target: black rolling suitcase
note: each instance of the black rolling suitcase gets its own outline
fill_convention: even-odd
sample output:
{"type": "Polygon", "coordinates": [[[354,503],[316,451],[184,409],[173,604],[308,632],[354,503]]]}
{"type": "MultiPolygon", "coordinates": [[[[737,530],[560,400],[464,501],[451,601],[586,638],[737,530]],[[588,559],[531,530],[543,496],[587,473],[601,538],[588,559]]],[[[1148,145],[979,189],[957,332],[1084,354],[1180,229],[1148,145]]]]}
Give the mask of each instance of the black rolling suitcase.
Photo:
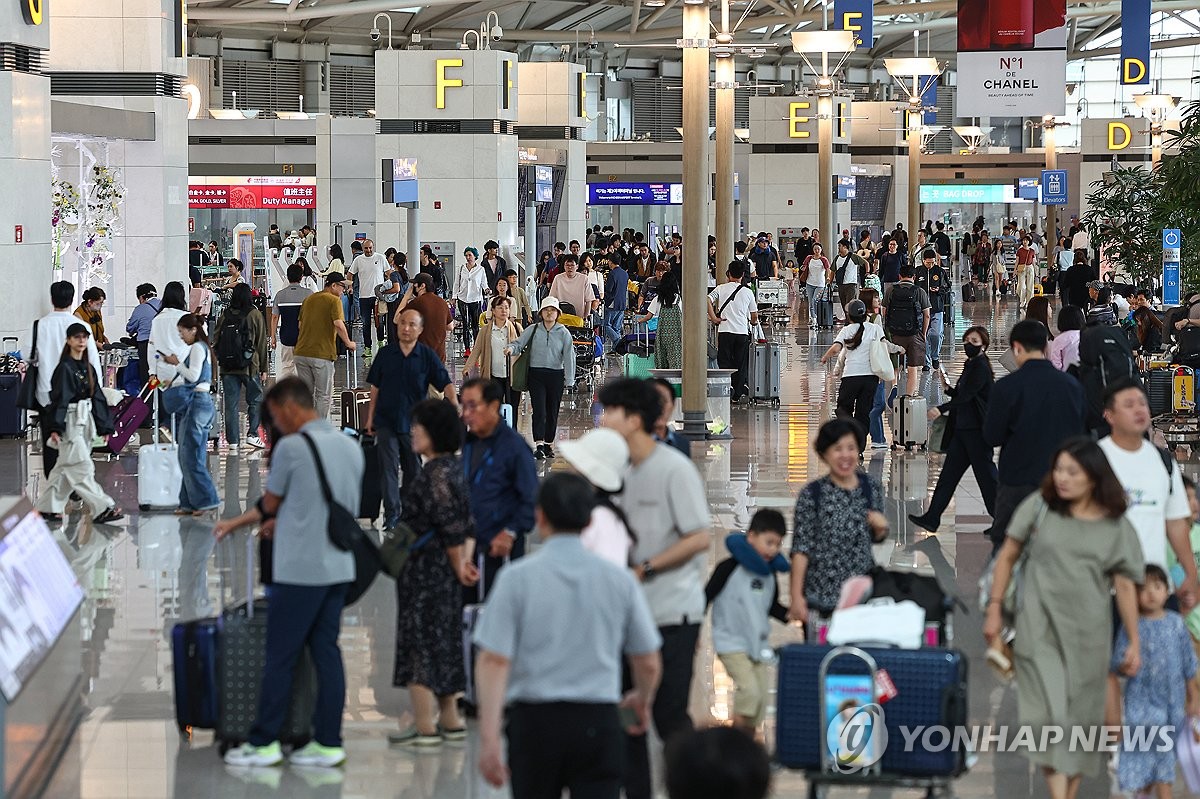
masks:
{"type": "Polygon", "coordinates": [[[817,323],[820,328],[827,329],[833,329],[835,319],[834,306],[834,291],[827,285],[817,296],[815,300],[817,308],[817,323]]]}
{"type": "Polygon", "coordinates": [[[379,516],[382,505],[382,489],[376,439],[365,434],[366,412],[370,398],[370,388],[358,388],[357,352],[349,352],[347,356],[347,369],[346,386],[341,395],[342,428],[355,431],[359,435],[364,457],[364,470],[358,518],[374,520],[379,516]]]}
{"type": "Polygon", "coordinates": [[[382,479],[377,442],[374,436],[361,435],[360,441],[364,457],[364,470],[360,496],[360,504],[357,518],[374,521],[380,514],[382,506],[382,479]]]}
{"type": "MultiPolygon", "coordinates": [[[[265,675],[267,621],[269,612],[266,598],[253,599],[254,542],[251,536],[248,541],[247,562],[247,601],[223,610],[217,620],[218,640],[217,663],[217,716],[215,732],[221,754],[247,740],[257,716],[260,692],[264,679],[278,679],[280,675],[265,675]]],[[[297,662],[292,677],[291,706],[280,733],[280,742],[299,747],[311,740],[312,720],[316,702],[317,684],[315,670],[308,651],[304,648],[297,662]]]]}

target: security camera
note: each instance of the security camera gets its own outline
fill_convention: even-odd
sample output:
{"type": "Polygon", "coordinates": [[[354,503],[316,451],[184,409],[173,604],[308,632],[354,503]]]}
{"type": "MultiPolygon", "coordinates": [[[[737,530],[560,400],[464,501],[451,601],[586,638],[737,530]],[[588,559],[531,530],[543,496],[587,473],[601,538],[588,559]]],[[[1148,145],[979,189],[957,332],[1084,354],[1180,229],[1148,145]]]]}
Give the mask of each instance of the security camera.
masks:
{"type": "Polygon", "coordinates": [[[503,31],[500,25],[497,24],[491,28],[490,34],[490,38],[495,41],[500,41],[503,37],[503,31]]]}
{"type": "Polygon", "coordinates": [[[380,41],[381,37],[381,31],[377,28],[373,28],[370,32],[370,37],[372,42],[376,43],[380,41]]]}
{"type": "Polygon", "coordinates": [[[356,219],[351,219],[351,222],[352,226],[358,226],[358,220],[356,219]]]}

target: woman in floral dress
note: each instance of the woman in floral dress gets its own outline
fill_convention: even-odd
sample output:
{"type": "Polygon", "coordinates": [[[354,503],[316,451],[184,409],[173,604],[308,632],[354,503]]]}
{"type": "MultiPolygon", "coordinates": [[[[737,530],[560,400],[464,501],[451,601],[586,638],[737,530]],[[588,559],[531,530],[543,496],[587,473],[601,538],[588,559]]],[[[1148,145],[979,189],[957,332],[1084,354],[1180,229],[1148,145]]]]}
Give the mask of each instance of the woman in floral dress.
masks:
{"type": "Polygon", "coordinates": [[[682,369],[682,317],[679,287],[675,271],[671,270],[665,274],[659,285],[657,296],[651,303],[650,314],[658,316],[654,355],[655,368],[664,369],[682,369]]]}
{"type": "Polygon", "coordinates": [[[413,449],[425,463],[404,497],[402,519],[419,535],[418,545],[397,580],[398,613],[393,685],[409,688],[415,719],[414,726],[388,736],[390,742],[424,747],[439,746],[443,740],[462,740],[465,736],[465,726],[456,706],[457,695],[465,690],[466,680],[461,642],[462,586],[474,585],[479,575],[470,562],[464,545],[475,529],[461,463],[455,453],[462,444],[463,428],[454,406],[443,400],[426,400],[413,408],[411,436],[413,449]]]}

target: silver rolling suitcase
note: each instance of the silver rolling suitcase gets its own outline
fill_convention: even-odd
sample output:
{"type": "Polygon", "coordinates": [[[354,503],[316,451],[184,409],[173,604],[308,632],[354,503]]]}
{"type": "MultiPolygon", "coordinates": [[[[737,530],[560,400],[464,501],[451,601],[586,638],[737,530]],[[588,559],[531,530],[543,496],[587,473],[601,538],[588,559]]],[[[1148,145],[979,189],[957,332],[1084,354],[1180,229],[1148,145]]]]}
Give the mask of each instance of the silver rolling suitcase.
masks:
{"type": "Polygon", "coordinates": [[[895,412],[893,428],[894,432],[893,449],[900,447],[907,449],[918,447],[923,450],[927,448],[929,429],[929,421],[927,416],[928,406],[926,398],[919,395],[906,395],[898,398],[895,412]]]}
{"type": "Polygon", "coordinates": [[[781,346],[777,343],[752,341],[750,345],[750,353],[748,373],[748,387],[750,399],[755,402],[769,402],[776,406],[780,405],[782,366],[781,346]]]}

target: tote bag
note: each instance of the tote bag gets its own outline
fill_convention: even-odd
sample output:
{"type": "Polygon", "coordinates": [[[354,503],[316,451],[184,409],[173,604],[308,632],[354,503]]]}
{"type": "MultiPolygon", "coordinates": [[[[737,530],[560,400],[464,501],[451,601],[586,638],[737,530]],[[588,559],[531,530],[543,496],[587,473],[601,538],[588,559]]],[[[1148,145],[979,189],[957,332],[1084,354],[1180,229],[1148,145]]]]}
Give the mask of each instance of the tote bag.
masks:
{"type": "Polygon", "coordinates": [[[880,338],[872,341],[870,345],[870,364],[872,372],[882,380],[890,382],[896,380],[896,373],[885,338],[880,338]]]}

